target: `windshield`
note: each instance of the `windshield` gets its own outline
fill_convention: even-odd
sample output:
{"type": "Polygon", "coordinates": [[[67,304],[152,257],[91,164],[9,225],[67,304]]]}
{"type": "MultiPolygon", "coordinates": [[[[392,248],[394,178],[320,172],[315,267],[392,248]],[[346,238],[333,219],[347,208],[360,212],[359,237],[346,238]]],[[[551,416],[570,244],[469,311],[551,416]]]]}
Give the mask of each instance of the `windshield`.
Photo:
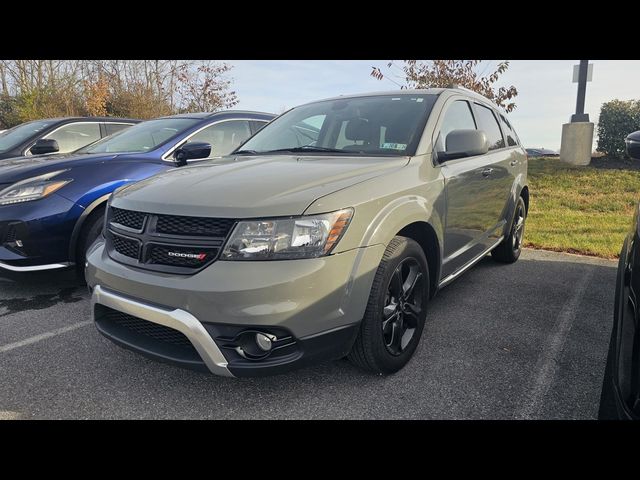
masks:
{"type": "Polygon", "coordinates": [[[79,150],[75,153],[139,153],[153,150],[177,135],[199,122],[201,120],[186,118],[166,118],[143,122],[112,135],[79,150]]]}
{"type": "Polygon", "coordinates": [[[319,102],[295,108],[273,121],[262,129],[236,151],[240,154],[258,154],[280,152],[302,152],[319,153],[323,152],[352,155],[370,155],[401,156],[414,154],[428,116],[436,99],[436,95],[420,95],[400,94],[396,96],[391,95],[347,98],[319,102]]]}
{"type": "Polygon", "coordinates": [[[10,150],[36,134],[43,131],[56,122],[55,120],[44,120],[42,121],[35,121],[22,124],[0,133],[0,152],[4,152],[10,150]]]}

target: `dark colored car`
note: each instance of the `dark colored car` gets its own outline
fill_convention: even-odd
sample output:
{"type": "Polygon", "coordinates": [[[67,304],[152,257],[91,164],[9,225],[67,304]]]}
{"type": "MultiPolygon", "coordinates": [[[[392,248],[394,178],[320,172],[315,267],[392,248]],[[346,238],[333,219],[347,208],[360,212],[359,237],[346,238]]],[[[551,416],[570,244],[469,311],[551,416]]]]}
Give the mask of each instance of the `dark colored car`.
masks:
{"type": "Polygon", "coordinates": [[[53,157],[40,155],[0,162],[0,268],[15,271],[28,271],[60,268],[75,264],[81,266],[84,262],[85,251],[101,231],[105,205],[112,192],[118,188],[191,161],[203,160],[228,154],[273,118],[272,114],[240,111],[177,115],[143,122],[73,153],[53,157]]]}
{"type": "Polygon", "coordinates": [[[526,151],[529,158],[548,157],[559,157],[559,153],[553,150],[542,148],[527,148],[526,151]]]}
{"type": "MultiPolygon", "coordinates": [[[[614,319],[603,384],[599,415],[599,419],[640,419],[640,311],[638,302],[640,298],[640,203],[635,212],[632,224],[622,248],[618,265],[614,309],[614,319]]],[[[631,158],[640,159],[640,131],[629,135],[626,140],[628,154],[631,158]]]]}
{"type": "Polygon", "coordinates": [[[23,156],[38,155],[56,153],[62,154],[72,152],[140,122],[140,120],[109,117],[68,117],[37,120],[21,124],[10,129],[0,133],[0,160],[23,156]]]}

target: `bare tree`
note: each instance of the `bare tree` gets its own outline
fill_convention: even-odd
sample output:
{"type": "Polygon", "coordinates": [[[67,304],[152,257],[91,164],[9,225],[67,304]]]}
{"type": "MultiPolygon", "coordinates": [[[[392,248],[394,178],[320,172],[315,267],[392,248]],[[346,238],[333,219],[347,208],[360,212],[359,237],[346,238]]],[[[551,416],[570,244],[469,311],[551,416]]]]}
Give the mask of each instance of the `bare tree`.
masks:
{"type": "Polygon", "coordinates": [[[7,125],[31,119],[52,116],[93,114],[149,118],[181,112],[196,110],[211,111],[236,105],[237,98],[226,75],[231,66],[210,61],[148,60],[0,60],[0,85],[2,96],[0,108],[0,122],[7,125]]]}

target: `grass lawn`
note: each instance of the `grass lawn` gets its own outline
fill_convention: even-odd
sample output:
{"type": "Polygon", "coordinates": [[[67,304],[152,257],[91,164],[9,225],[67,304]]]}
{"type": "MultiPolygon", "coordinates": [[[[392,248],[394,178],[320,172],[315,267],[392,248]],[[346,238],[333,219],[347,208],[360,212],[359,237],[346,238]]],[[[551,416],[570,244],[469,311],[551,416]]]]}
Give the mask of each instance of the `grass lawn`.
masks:
{"type": "Polygon", "coordinates": [[[563,163],[557,158],[529,159],[529,171],[530,207],[525,234],[525,246],[537,248],[611,258],[618,257],[625,236],[631,224],[635,206],[640,198],[640,171],[585,167],[576,167],[563,163]]]}

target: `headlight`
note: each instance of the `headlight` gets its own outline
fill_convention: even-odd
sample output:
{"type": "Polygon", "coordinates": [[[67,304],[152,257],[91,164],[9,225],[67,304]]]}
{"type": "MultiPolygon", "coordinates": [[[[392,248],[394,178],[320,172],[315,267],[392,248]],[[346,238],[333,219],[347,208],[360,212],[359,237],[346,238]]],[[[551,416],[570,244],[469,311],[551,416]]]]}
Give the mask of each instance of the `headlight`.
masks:
{"type": "Polygon", "coordinates": [[[319,215],[246,221],[240,221],[234,229],[221,256],[221,260],[278,260],[308,258],[314,258],[329,254],[345,232],[353,214],[353,209],[349,208],[331,213],[319,215]]]}
{"type": "Polygon", "coordinates": [[[19,203],[26,202],[43,198],[58,190],[72,180],[50,180],[54,177],[67,170],[60,170],[24,180],[16,183],[0,191],[0,206],[19,203]]]}

